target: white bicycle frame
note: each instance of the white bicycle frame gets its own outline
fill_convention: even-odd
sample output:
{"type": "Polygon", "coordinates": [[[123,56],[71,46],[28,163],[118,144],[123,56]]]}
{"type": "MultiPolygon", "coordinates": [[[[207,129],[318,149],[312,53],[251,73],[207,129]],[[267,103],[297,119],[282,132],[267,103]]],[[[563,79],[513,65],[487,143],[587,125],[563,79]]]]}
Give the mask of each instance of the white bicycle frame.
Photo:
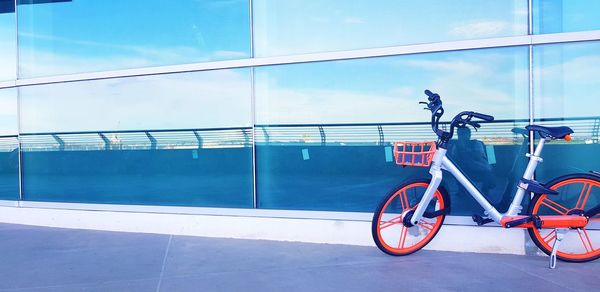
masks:
{"type": "MultiPolygon", "coordinates": [[[[416,225],[422,217],[434,194],[438,188],[443,178],[442,170],[446,170],[455,177],[458,181],[478,203],[482,206],[485,211],[485,215],[499,224],[503,216],[514,216],[520,213],[522,209],[522,201],[526,192],[524,188],[518,187],[512,202],[506,213],[501,214],[497,209],[492,206],[489,202],[470,181],[454,164],[451,160],[446,157],[447,150],[442,148],[438,148],[434,155],[429,173],[432,175],[432,179],[415,211],[411,218],[411,224],[416,225]]],[[[524,179],[531,180],[538,163],[543,161],[540,156],[546,140],[545,138],[541,138],[535,150],[533,155],[527,154],[526,156],[530,157],[527,167],[523,176],[524,179]]]]}

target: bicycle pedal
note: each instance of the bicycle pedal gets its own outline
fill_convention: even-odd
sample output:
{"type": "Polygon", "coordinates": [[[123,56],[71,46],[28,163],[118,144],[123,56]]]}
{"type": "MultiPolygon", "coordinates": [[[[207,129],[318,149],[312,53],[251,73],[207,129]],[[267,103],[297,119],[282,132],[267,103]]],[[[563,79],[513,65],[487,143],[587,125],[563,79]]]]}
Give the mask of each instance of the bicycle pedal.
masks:
{"type": "Polygon", "coordinates": [[[481,215],[475,214],[473,215],[472,216],[472,220],[479,226],[485,225],[485,224],[489,223],[494,222],[492,219],[488,218],[483,218],[481,215]]]}

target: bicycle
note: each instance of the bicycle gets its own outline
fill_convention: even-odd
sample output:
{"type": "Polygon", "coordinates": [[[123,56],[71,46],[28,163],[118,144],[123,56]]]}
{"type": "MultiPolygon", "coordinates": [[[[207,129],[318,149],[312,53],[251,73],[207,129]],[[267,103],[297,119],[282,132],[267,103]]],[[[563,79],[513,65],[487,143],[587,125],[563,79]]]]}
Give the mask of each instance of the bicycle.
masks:
{"type": "Polygon", "coordinates": [[[431,178],[410,180],[393,189],[381,202],[374,213],[372,224],[372,236],[379,249],[388,254],[396,256],[404,256],[418,251],[430,242],[439,231],[446,216],[450,211],[450,200],[448,194],[440,184],[443,178],[442,169],[451,174],[484,209],[484,216],[474,214],[472,218],[479,226],[494,222],[505,228],[527,228],[531,238],[540,250],[550,256],[549,265],[553,270],[556,266],[556,259],[569,262],[586,262],[600,258],[600,176],[598,172],[570,174],[553,179],[544,184],[534,181],[535,168],[544,160],[540,156],[546,142],[559,139],[570,141],[573,130],[568,127],[548,127],[537,125],[529,125],[524,128],[531,133],[536,132],[539,136],[539,141],[532,155],[528,153],[529,161],[522,177],[518,183],[516,192],[506,213],[500,213],[446,155],[447,148],[456,128],[471,126],[476,129],[481,127],[480,122],[472,120],[476,118],[484,122],[493,122],[493,116],[471,111],[464,111],[458,114],[451,120],[449,132],[439,128],[439,122],[444,112],[440,95],[425,89],[429,102],[422,102],[431,113],[431,126],[438,139],[430,142],[395,142],[393,148],[394,158],[397,164],[408,166],[430,167],[431,178]],[[534,194],[525,215],[519,215],[523,209],[522,204],[525,194],[534,194]]]}

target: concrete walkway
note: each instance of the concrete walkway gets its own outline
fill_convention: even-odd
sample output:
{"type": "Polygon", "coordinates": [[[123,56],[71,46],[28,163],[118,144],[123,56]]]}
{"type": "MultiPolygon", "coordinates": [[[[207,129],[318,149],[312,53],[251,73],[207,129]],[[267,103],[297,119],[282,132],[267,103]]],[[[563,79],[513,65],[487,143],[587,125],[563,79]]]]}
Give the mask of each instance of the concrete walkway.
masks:
{"type": "Polygon", "coordinates": [[[386,256],[374,247],[365,247],[250,240],[223,239],[62,229],[0,224],[0,291],[516,291],[594,291],[600,287],[600,260],[591,263],[579,264],[559,262],[556,270],[547,269],[547,257],[537,257],[424,251],[405,257],[386,256]]]}

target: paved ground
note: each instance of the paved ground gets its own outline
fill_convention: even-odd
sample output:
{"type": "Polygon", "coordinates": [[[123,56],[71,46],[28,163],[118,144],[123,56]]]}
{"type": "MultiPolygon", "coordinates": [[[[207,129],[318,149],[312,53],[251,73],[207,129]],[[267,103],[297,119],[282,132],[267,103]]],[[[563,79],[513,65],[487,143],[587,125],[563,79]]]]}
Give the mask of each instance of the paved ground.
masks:
{"type": "Polygon", "coordinates": [[[600,261],[583,264],[560,263],[555,271],[547,269],[547,257],[539,257],[462,253],[422,251],[407,257],[398,258],[385,255],[375,248],[338,245],[312,244],[251,240],[219,239],[192,237],[47,228],[0,224],[0,291],[7,291],[512,291],[516,290],[551,291],[597,291],[600,283],[600,261]]]}

